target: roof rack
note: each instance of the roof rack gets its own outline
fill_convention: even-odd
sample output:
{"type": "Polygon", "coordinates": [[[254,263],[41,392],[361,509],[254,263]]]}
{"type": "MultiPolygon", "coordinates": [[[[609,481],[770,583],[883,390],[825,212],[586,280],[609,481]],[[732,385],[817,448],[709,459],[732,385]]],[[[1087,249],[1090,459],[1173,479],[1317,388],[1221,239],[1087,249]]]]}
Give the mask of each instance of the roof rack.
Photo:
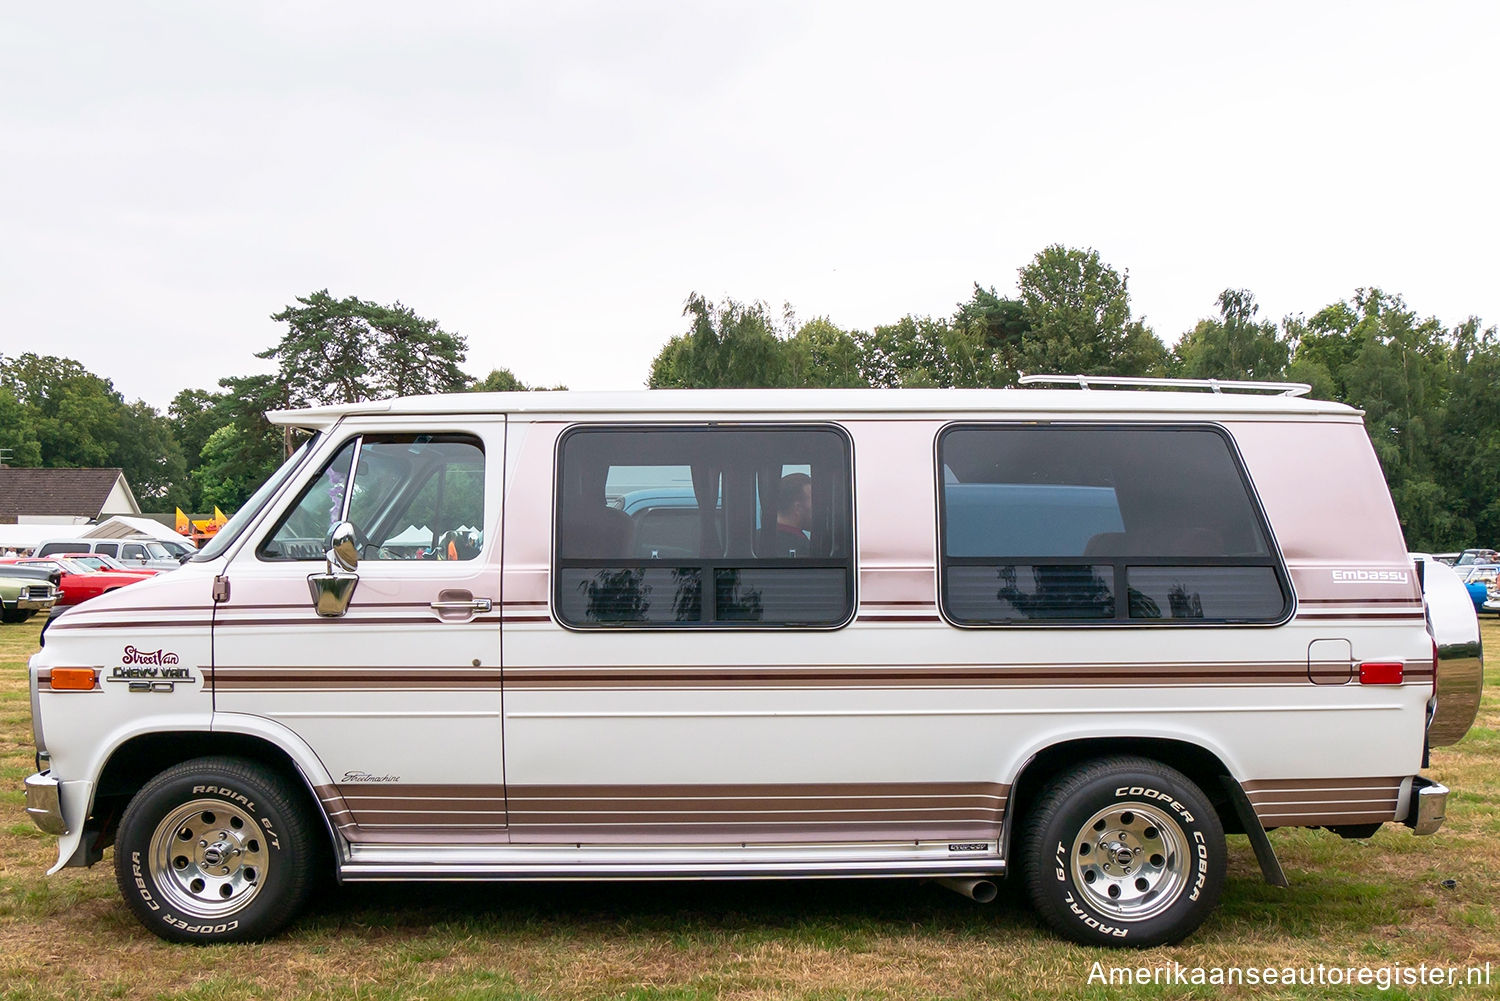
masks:
{"type": "Polygon", "coordinates": [[[1305,383],[1204,379],[1037,374],[1019,376],[1018,385],[1066,385],[1088,390],[1096,386],[1139,388],[1155,387],[1181,389],[1207,389],[1217,394],[1225,390],[1259,392],[1273,392],[1284,396],[1295,397],[1309,395],[1312,387],[1305,383]]]}

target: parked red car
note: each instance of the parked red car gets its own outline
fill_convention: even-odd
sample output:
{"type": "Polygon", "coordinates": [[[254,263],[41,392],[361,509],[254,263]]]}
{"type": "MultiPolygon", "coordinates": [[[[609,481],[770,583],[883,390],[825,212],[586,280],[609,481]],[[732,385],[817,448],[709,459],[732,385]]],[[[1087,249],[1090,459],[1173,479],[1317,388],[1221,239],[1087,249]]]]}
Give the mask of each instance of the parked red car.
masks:
{"type": "Polygon", "coordinates": [[[76,561],[61,557],[10,557],[0,559],[0,564],[11,564],[41,568],[59,573],[58,582],[61,592],[57,605],[61,607],[74,605],[103,593],[147,579],[151,575],[132,572],[98,571],[76,561]]]}

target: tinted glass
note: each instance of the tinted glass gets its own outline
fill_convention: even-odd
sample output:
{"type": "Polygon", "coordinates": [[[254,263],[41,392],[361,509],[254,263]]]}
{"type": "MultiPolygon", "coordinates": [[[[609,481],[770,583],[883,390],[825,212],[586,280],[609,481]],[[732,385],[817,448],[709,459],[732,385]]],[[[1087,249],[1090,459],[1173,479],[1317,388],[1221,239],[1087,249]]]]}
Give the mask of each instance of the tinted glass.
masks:
{"type": "Polygon", "coordinates": [[[294,507],[284,516],[259,551],[263,559],[315,560],[324,558],[327,534],[342,519],[353,523],[361,540],[361,560],[466,560],[476,558],[481,550],[484,515],[483,477],[484,455],[478,439],[456,435],[382,435],[351,439],[306,486],[294,507]]]}
{"type": "Polygon", "coordinates": [[[1116,614],[1113,571],[1112,566],[1090,564],[1046,565],[1004,564],[998,567],[969,565],[950,567],[947,577],[947,607],[954,618],[971,622],[1008,622],[1042,619],[1072,619],[1089,620],[1114,619],[1116,614]]]}
{"type": "Polygon", "coordinates": [[[558,489],[556,603],[562,620],[580,626],[830,626],[846,620],[853,606],[852,487],[848,438],[834,429],[782,428],[724,428],[578,429],[565,435],[560,450],[558,489]]]}
{"type": "Polygon", "coordinates": [[[1220,620],[1231,619],[1274,620],[1283,614],[1284,602],[1273,568],[1265,566],[1175,566],[1127,567],[1127,579],[1132,597],[1131,618],[1172,620],[1220,620]]]}
{"type": "Polygon", "coordinates": [[[979,625],[1054,620],[1109,622],[1263,622],[1279,620],[1286,611],[1288,591],[1261,518],[1226,436],[1208,427],[1110,427],[1067,425],[991,425],[952,427],[940,437],[943,606],[954,620],[979,625]]]}

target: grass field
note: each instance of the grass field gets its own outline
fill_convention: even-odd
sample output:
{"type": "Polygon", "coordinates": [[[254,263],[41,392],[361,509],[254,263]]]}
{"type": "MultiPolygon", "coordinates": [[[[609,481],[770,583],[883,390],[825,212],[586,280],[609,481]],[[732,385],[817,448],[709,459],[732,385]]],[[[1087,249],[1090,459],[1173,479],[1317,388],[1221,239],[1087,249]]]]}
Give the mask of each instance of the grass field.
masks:
{"type": "MultiPolygon", "coordinates": [[[[717,883],[412,886],[362,886],[328,890],[286,934],[266,944],[198,948],[164,944],[139,926],[119,900],[110,863],[44,877],[55,856],[54,841],[36,830],[23,813],[22,779],[34,769],[24,662],[36,648],[39,621],[0,631],[0,998],[387,999],[757,998],[1108,997],[1492,997],[1497,986],[1454,987],[1178,986],[1113,987],[1090,980],[1096,962],[1108,967],[1367,967],[1493,964],[1492,982],[1500,985],[1500,705],[1492,666],[1479,721],[1460,745],[1435,751],[1429,774],[1453,788],[1446,826],[1437,836],[1417,839],[1404,828],[1388,826],[1367,842],[1344,841],[1326,832],[1283,830],[1270,835],[1293,886],[1283,891],[1263,885],[1246,839],[1230,838],[1231,869],[1219,911],[1184,945],[1132,954],[1063,944],[1041,926],[1014,891],[981,906],[931,884],[895,880],[717,883]]],[[[1500,619],[1485,619],[1486,648],[1500,658],[1500,619]]]]}

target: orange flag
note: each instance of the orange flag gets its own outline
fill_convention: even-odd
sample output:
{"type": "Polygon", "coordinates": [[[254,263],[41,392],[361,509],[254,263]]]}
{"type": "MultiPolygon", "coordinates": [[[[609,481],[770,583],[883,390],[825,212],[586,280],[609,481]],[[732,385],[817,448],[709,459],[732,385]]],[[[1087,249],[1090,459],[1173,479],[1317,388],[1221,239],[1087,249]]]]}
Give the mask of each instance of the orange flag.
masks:
{"type": "Polygon", "coordinates": [[[185,536],[191,535],[192,529],[189,517],[179,508],[176,509],[175,526],[175,531],[179,534],[185,536]]]}
{"type": "Polygon", "coordinates": [[[221,527],[227,522],[228,518],[215,506],[213,510],[213,524],[217,527],[221,527]]]}

